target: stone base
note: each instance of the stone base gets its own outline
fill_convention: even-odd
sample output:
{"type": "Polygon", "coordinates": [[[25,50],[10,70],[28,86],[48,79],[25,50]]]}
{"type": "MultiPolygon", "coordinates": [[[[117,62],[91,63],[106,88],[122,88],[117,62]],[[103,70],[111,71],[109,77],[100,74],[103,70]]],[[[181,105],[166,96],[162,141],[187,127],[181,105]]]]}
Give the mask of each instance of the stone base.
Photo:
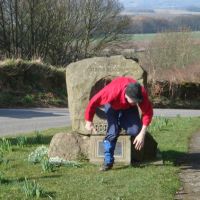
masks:
{"type": "MultiPolygon", "coordinates": [[[[157,143],[151,135],[147,132],[146,136],[145,137],[145,143],[143,149],[142,149],[139,151],[135,150],[134,145],[131,146],[132,149],[131,150],[132,154],[131,152],[132,158],[132,162],[149,161],[151,161],[157,159],[157,143]]],[[[131,139],[134,140],[134,138],[131,139]]]]}
{"type": "MultiPolygon", "coordinates": [[[[99,135],[83,136],[77,133],[71,132],[67,133],[59,133],[54,136],[50,144],[49,148],[48,157],[58,157],[67,160],[76,160],[79,155],[83,155],[89,158],[90,162],[95,163],[102,163],[104,159],[104,154],[103,141],[106,135],[99,135]]],[[[152,161],[157,159],[157,143],[150,134],[147,133],[144,146],[141,151],[136,151],[134,147],[133,142],[134,138],[130,136],[126,135],[120,135],[117,142],[115,150],[115,162],[118,163],[130,164],[135,162],[152,161]]]]}

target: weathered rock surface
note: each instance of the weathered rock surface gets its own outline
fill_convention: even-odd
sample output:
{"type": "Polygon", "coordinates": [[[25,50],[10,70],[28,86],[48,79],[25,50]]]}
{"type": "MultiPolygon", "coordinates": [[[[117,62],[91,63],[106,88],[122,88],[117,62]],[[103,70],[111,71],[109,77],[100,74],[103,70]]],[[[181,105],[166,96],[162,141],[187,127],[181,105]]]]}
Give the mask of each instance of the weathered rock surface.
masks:
{"type": "MultiPolygon", "coordinates": [[[[132,160],[133,164],[135,161],[138,162],[156,160],[157,158],[157,143],[149,132],[147,132],[145,137],[145,141],[144,146],[140,151],[136,150],[135,149],[133,145],[132,147],[132,160]]],[[[134,136],[132,139],[133,142],[134,138],[134,136]]]]}
{"type": "Polygon", "coordinates": [[[89,137],[85,137],[78,134],[74,132],[71,132],[67,133],[58,133],[55,135],[53,137],[50,144],[48,154],[49,157],[57,157],[61,158],[65,160],[76,160],[77,158],[80,154],[85,154],[87,157],[88,149],[88,145],[89,147],[88,141],[89,143],[89,137]]]}
{"type": "MultiPolygon", "coordinates": [[[[118,76],[128,76],[137,79],[140,83],[144,84],[146,81],[146,74],[143,70],[138,63],[131,59],[127,59],[123,56],[119,56],[105,57],[96,57],[82,60],[71,64],[67,66],[66,73],[66,78],[68,97],[68,102],[71,119],[72,125],[72,130],[84,134],[90,134],[85,130],[85,126],[84,115],[86,107],[91,97],[107,84],[114,78],[118,76]]],[[[97,119],[98,117],[94,118],[94,124],[97,119]]]]}

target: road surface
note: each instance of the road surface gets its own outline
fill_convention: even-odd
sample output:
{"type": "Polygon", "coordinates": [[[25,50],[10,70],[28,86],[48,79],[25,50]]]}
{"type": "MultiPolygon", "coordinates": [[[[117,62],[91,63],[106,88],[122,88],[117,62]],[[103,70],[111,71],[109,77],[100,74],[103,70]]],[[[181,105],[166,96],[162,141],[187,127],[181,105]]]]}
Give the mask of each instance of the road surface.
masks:
{"type": "MultiPolygon", "coordinates": [[[[0,109],[0,136],[9,135],[13,135],[22,133],[26,133],[37,130],[39,131],[42,130],[55,127],[62,127],[69,126],[70,124],[70,117],[68,109],[64,108],[35,108],[33,109],[0,109]]],[[[188,116],[193,117],[195,117],[200,116],[200,110],[189,110],[169,109],[154,109],[154,112],[155,116],[175,117],[178,115],[184,117],[188,116]]]]}
{"type": "Polygon", "coordinates": [[[34,131],[38,131],[50,128],[63,127],[68,126],[71,124],[68,110],[63,108],[59,109],[59,108],[36,108],[32,109],[0,109],[0,136],[7,135],[12,135],[29,132],[34,131]]]}

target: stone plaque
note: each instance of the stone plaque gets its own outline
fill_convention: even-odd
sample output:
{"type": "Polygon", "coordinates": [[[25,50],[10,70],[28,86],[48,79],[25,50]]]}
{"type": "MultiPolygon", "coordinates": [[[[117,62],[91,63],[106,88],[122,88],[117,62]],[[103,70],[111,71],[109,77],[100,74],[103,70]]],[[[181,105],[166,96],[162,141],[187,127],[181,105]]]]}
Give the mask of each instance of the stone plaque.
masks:
{"type": "MultiPolygon", "coordinates": [[[[117,142],[114,155],[115,159],[115,163],[117,162],[121,163],[130,164],[131,162],[131,137],[127,135],[120,135],[117,142]]],[[[103,163],[104,158],[104,154],[103,141],[105,137],[106,136],[100,135],[102,136],[92,135],[90,138],[90,149],[89,156],[90,162],[95,163],[103,163]]]]}

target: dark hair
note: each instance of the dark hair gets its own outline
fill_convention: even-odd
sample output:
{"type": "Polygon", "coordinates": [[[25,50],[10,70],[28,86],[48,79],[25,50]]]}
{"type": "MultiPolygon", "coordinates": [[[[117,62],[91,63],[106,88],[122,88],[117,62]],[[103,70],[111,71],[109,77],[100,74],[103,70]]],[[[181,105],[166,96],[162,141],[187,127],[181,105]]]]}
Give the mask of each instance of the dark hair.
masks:
{"type": "Polygon", "coordinates": [[[125,89],[125,94],[135,102],[138,103],[142,102],[143,99],[141,85],[137,82],[133,83],[129,83],[127,86],[126,91],[125,89]]]}

